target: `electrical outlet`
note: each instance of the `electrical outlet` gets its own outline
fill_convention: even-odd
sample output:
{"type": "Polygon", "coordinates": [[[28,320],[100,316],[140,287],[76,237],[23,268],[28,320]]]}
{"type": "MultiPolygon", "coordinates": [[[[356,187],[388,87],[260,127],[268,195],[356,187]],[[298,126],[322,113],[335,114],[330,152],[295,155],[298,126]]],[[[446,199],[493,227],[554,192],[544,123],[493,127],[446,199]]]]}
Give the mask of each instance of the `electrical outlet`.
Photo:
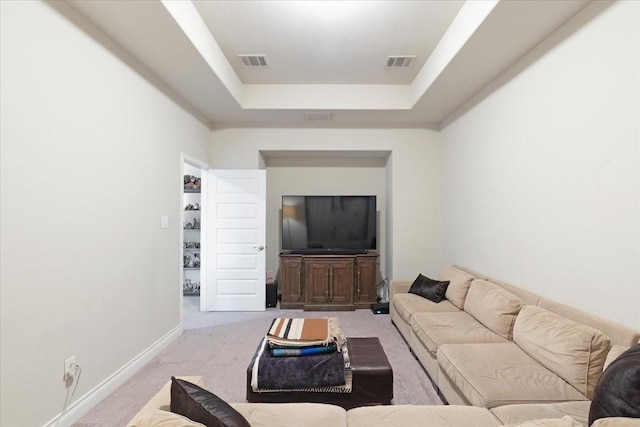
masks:
{"type": "Polygon", "coordinates": [[[74,355],[64,361],[64,372],[63,381],[67,382],[71,380],[72,382],[74,376],[77,369],[76,356],[74,355]]]}

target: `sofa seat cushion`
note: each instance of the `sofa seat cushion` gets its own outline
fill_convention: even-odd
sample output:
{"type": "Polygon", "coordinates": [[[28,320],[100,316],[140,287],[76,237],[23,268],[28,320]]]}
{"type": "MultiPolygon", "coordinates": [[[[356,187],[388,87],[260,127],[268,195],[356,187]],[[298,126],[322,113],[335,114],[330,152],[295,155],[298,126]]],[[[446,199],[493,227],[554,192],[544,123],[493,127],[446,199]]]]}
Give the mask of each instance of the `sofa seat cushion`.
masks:
{"type": "Polygon", "coordinates": [[[620,417],[610,417],[608,418],[601,418],[595,421],[590,427],[640,427],[640,419],[636,418],[620,417]]]}
{"type": "Polygon", "coordinates": [[[464,310],[470,314],[489,329],[506,339],[512,339],[513,326],[517,315],[524,304],[523,300],[506,290],[495,284],[480,279],[472,280],[465,302],[464,310]]]}
{"type": "Polygon", "coordinates": [[[448,301],[442,301],[439,303],[435,303],[429,300],[414,294],[410,294],[398,294],[394,295],[391,302],[397,312],[405,323],[411,326],[411,318],[414,313],[421,312],[444,312],[459,311],[457,307],[456,307],[448,301]]]}
{"type": "Polygon", "coordinates": [[[501,337],[481,324],[471,315],[463,311],[456,312],[426,313],[414,313],[411,326],[414,334],[435,358],[438,346],[442,344],[453,343],[488,343],[507,342],[507,340],[501,337]]]}
{"type": "Polygon", "coordinates": [[[271,427],[275,426],[284,427],[296,427],[304,425],[306,427],[324,427],[328,426],[347,427],[346,416],[346,411],[341,407],[334,405],[315,403],[234,403],[231,406],[248,420],[252,427],[271,427]]]}
{"type": "Polygon", "coordinates": [[[521,311],[517,318],[514,326],[513,337],[514,342],[534,359],[565,380],[588,398],[592,397],[595,386],[601,374],[610,344],[609,338],[600,331],[536,306],[527,305],[521,311]]]}
{"type": "Polygon", "coordinates": [[[397,427],[421,427],[427,425],[431,427],[497,427],[501,425],[487,409],[469,406],[454,406],[398,405],[386,405],[382,406],[363,407],[351,409],[347,413],[347,422],[349,427],[369,427],[374,426],[397,427]]]}
{"type": "Polygon", "coordinates": [[[560,377],[537,362],[512,342],[504,343],[443,344],[438,347],[437,359],[442,369],[452,382],[472,405],[490,408],[509,404],[532,403],[545,403],[565,401],[587,400],[584,396],[560,377]]]}
{"type": "Polygon", "coordinates": [[[564,416],[560,418],[552,418],[538,419],[515,424],[511,424],[504,427],[584,427],[572,418],[568,416],[564,416]]]}
{"type": "Polygon", "coordinates": [[[179,414],[159,409],[149,409],[144,411],[137,416],[130,425],[132,427],[206,427],[205,425],[194,421],[179,414]]]}
{"type": "Polygon", "coordinates": [[[444,266],[439,273],[439,280],[446,281],[450,281],[445,294],[446,298],[458,308],[463,309],[466,297],[470,284],[475,277],[469,273],[451,266],[444,266]]]}
{"type": "Polygon", "coordinates": [[[585,400],[583,401],[576,401],[541,404],[520,404],[500,406],[492,408],[491,412],[505,425],[520,423],[533,420],[547,418],[561,418],[566,415],[568,415],[582,425],[587,425],[590,401],[585,400]]]}

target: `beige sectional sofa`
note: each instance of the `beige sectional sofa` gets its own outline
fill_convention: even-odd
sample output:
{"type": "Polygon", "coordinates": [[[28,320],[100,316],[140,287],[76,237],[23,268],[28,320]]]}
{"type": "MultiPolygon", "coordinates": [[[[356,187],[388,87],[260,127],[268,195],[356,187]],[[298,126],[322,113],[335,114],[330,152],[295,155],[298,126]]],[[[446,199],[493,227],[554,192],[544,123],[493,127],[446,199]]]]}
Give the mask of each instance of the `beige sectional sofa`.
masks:
{"type": "MultiPolygon", "coordinates": [[[[307,403],[230,403],[231,407],[245,418],[252,427],[290,426],[407,427],[497,427],[501,426],[540,427],[578,427],[587,425],[591,397],[596,383],[604,368],[622,352],[640,341],[640,333],[544,298],[516,287],[455,266],[445,266],[438,279],[450,281],[446,293],[446,300],[436,303],[408,292],[412,282],[391,282],[390,311],[391,319],[429,375],[442,396],[450,405],[443,406],[409,405],[388,405],[355,408],[347,411],[339,406],[307,403]]],[[[186,427],[203,425],[169,411],[171,398],[169,381],[136,415],[126,427],[186,427]]],[[[640,419],[622,418],[603,418],[595,421],[592,427],[640,427],[640,419]]],[[[182,377],[188,381],[204,387],[201,377],[182,377]]]]}
{"type": "Polygon", "coordinates": [[[635,345],[640,338],[640,333],[510,285],[456,266],[445,266],[440,273],[439,280],[449,280],[445,301],[436,303],[408,292],[412,282],[392,282],[390,292],[390,311],[391,319],[429,375],[443,398],[450,404],[469,405],[487,408],[502,422],[511,423],[538,418],[555,418],[568,414],[586,426],[591,395],[603,369],[611,348],[620,349],[635,345]]]}
{"type": "MultiPolygon", "coordinates": [[[[580,427],[579,423],[559,411],[544,419],[532,419],[526,411],[517,418],[529,421],[502,421],[493,410],[479,407],[454,405],[442,406],[410,405],[387,405],[355,408],[347,411],[338,406],[325,404],[307,403],[232,403],[231,407],[240,413],[252,427],[422,427],[499,427],[504,425],[524,427],[580,427]]],[[[202,425],[169,411],[171,383],[169,381],[132,419],[126,427],[202,427],[202,425]]],[[[624,418],[604,418],[596,421],[592,427],[640,427],[640,420],[624,418]]],[[[181,377],[191,382],[204,387],[201,377],[181,377]]]]}

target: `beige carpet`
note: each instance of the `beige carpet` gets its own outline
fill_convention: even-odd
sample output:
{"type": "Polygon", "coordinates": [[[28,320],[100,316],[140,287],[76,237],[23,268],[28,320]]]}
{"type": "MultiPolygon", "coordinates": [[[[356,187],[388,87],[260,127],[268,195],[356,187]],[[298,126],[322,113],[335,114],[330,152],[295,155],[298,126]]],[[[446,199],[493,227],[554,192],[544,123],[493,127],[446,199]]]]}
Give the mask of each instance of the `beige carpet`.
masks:
{"type": "Polygon", "coordinates": [[[409,404],[438,405],[442,403],[435,392],[427,375],[410,353],[406,344],[396,329],[391,323],[389,315],[375,315],[369,310],[358,310],[351,312],[306,312],[299,310],[268,309],[264,312],[198,312],[197,307],[197,298],[185,298],[184,333],[158,356],[81,419],[75,426],[124,426],[130,419],[159,388],[169,380],[172,375],[194,375],[203,376],[206,388],[229,402],[245,402],[246,368],[260,340],[265,334],[272,319],[276,317],[338,317],[346,336],[360,337],[373,336],[379,337],[394,371],[394,395],[393,404],[409,404]]]}

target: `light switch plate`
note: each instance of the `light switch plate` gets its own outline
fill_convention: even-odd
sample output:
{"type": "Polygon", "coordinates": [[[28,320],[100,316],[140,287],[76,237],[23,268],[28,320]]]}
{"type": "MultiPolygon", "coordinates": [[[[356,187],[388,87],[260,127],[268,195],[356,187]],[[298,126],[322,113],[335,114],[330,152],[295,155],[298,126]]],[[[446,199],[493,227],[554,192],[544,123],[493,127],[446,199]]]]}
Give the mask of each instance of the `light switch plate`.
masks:
{"type": "Polygon", "coordinates": [[[160,227],[162,229],[167,229],[169,226],[169,221],[168,216],[161,216],[160,227]]]}

